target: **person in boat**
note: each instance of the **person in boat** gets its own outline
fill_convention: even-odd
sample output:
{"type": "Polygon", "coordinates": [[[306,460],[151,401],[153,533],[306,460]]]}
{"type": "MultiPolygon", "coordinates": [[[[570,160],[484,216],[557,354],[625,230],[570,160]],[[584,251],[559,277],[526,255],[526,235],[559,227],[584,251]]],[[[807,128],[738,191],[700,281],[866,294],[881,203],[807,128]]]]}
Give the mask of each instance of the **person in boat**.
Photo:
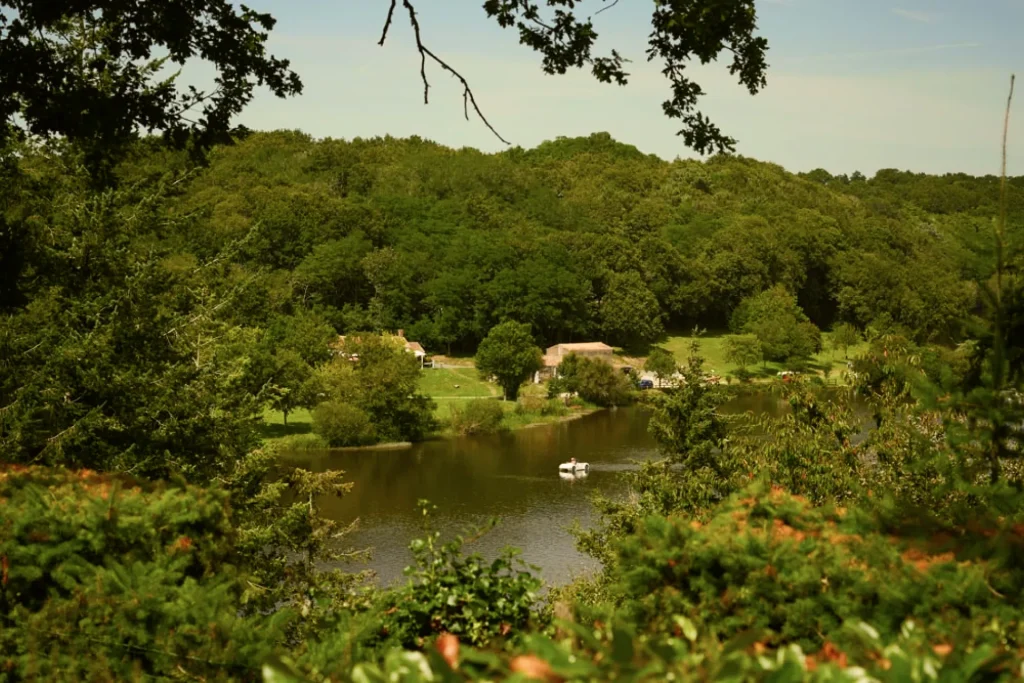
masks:
{"type": "Polygon", "coordinates": [[[573,457],[571,457],[570,460],[570,464],[574,466],[576,465],[576,459],[573,457]]]}

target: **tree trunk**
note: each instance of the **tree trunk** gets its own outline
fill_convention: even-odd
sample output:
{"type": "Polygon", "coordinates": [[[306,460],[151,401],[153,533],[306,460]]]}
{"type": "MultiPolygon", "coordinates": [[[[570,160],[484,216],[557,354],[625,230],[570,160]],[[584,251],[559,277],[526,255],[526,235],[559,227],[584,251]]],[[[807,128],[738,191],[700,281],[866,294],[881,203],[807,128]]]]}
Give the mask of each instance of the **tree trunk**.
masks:
{"type": "Polygon", "coordinates": [[[288,413],[287,409],[282,411],[283,415],[283,423],[286,428],[287,426],[287,417],[288,413]]]}

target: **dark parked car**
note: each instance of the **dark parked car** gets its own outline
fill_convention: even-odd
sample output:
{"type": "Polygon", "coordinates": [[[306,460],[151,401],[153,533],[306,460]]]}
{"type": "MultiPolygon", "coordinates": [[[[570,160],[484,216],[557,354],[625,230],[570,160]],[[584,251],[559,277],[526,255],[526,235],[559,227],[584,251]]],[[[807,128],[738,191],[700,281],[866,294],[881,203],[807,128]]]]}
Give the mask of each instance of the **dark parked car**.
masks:
{"type": "Polygon", "coordinates": [[[639,384],[640,390],[645,390],[654,388],[654,382],[649,379],[642,379],[639,384]]]}

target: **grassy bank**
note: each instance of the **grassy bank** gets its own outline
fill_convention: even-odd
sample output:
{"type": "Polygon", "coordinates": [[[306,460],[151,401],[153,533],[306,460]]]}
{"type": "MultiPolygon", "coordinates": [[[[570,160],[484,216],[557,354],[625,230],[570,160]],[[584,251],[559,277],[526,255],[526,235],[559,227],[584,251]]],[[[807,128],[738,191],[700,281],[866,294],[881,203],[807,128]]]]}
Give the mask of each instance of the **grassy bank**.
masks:
{"type": "MultiPolygon", "coordinates": [[[[849,348],[846,354],[841,351],[832,351],[829,346],[828,334],[823,334],[823,351],[813,356],[803,372],[824,376],[827,369],[831,370],[829,377],[833,380],[840,379],[847,362],[846,355],[851,361],[867,350],[868,344],[864,342],[849,348]]],[[[705,359],[705,366],[708,373],[726,376],[737,370],[738,366],[726,359],[726,334],[711,334],[698,337],[701,354],[705,359]]],[[[669,336],[671,337],[657,345],[671,352],[679,363],[685,362],[692,337],[688,335],[669,336]]],[[[780,371],[794,369],[785,364],[776,362],[767,362],[747,367],[755,379],[774,378],[780,371]]]]}
{"type": "MultiPolygon", "coordinates": [[[[518,411],[516,401],[501,401],[501,390],[497,385],[481,380],[473,367],[426,369],[422,371],[419,385],[422,392],[435,400],[435,416],[442,425],[437,436],[446,437],[454,436],[449,424],[454,406],[464,406],[470,401],[478,399],[493,400],[501,405],[504,413],[501,429],[514,429],[566,420],[593,412],[597,408],[593,406],[572,407],[566,415],[545,415],[537,411],[518,411]]],[[[286,426],[281,411],[267,410],[264,415],[264,424],[261,431],[264,440],[269,443],[291,441],[299,448],[308,438],[311,445],[313,437],[310,410],[300,409],[289,413],[286,426]]],[[[546,395],[546,386],[527,384],[521,389],[521,395],[529,397],[542,397],[546,395]]]]}
{"type": "Polygon", "coordinates": [[[306,409],[298,409],[289,413],[286,425],[284,421],[284,416],[280,411],[268,409],[264,413],[264,423],[261,429],[261,434],[266,442],[272,441],[299,435],[312,434],[312,424],[310,411],[306,409]]]}

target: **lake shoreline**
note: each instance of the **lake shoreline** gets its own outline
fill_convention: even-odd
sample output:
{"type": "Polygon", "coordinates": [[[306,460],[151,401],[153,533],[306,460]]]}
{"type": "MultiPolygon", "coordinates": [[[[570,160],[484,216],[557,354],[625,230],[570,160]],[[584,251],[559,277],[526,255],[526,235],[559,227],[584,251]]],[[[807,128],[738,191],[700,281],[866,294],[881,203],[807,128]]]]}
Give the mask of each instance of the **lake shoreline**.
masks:
{"type": "MultiPolygon", "coordinates": [[[[445,431],[436,433],[417,441],[384,442],[370,445],[315,448],[310,450],[322,450],[330,452],[376,451],[402,450],[411,448],[419,444],[463,438],[468,435],[460,435],[445,431]]],[[[567,415],[554,417],[524,424],[517,424],[510,426],[503,426],[493,433],[510,433],[522,430],[564,423],[579,419],[602,411],[611,410],[611,408],[593,407],[585,407],[574,411],[567,415]]],[[[263,447],[289,448],[286,444],[289,436],[263,439],[263,447]]],[[[308,450],[300,448],[295,450],[308,450]]]]}
{"type": "MultiPolygon", "coordinates": [[[[438,433],[418,441],[389,442],[365,446],[356,446],[336,447],[324,449],[332,452],[336,451],[340,452],[372,450],[398,450],[412,447],[418,444],[438,441],[459,439],[467,436],[448,433],[438,433]]],[[[564,423],[579,419],[610,408],[594,407],[596,408],[583,408],[570,414],[549,419],[515,426],[505,426],[492,433],[509,433],[527,429],[564,423]]]]}
{"type": "Polygon", "coordinates": [[[572,421],[605,410],[612,410],[610,408],[595,407],[591,408],[582,408],[578,411],[563,416],[559,416],[553,419],[529,423],[508,428],[502,431],[518,431],[518,430],[563,423],[572,421]]]}

